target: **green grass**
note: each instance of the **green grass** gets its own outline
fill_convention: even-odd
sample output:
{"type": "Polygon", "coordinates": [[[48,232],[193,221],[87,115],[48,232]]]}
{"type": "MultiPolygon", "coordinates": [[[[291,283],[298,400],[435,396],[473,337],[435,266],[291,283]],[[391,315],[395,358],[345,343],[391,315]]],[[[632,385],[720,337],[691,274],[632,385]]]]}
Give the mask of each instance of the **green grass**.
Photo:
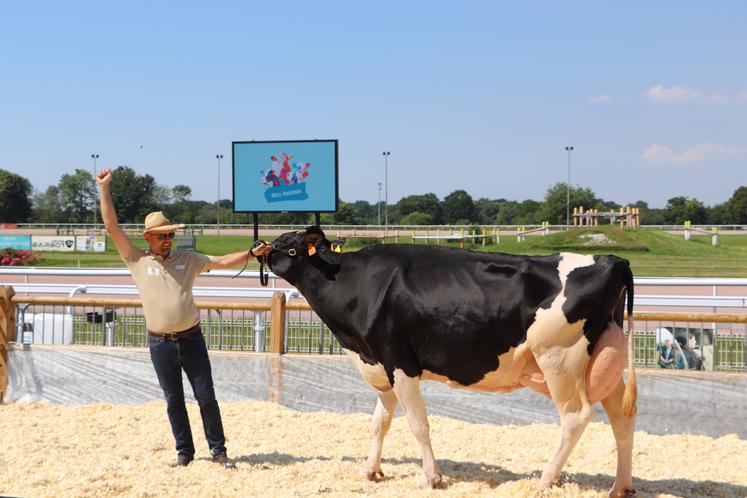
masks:
{"type": "MultiPolygon", "coordinates": [[[[491,244],[484,247],[479,244],[465,246],[474,250],[533,255],[545,255],[563,251],[570,251],[591,254],[614,254],[629,260],[636,276],[747,277],[747,235],[720,235],[718,247],[712,247],[710,235],[692,237],[691,241],[685,241],[681,235],[673,235],[659,230],[647,229],[623,230],[608,226],[583,229],[579,228],[545,237],[539,236],[527,236],[525,242],[518,243],[515,236],[501,236],[499,245],[491,244]],[[610,242],[593,245],[582,236],[591,233],[603,234],[610,242]]],[[[125,267],[112,243],[105,253],[73,253],[43,252],[37,266],[94,267],[125,267]]],[[[252,240],[244,236],[197,236],[196,241],[197,251],[211,255],[221,255],[233,252],[248,250],[252,240]]],[[[357,250],[366,243],[372,243],[375,239],[365,240],[350,238],[344,247],[345,251],[357,250]]],[[[133,242],[140,247],[146,247],[142,238],[132,238],[133,242]]],[[[401,236],[400,243],[412,243],[411,237],[401,236]]],[[[440,244],[445,246],[458,247],[458,242],[440,244]]],[[[257,263],[252,259],[248,267],[256,269],[257,263]]],[[[331,239],[335,238],[334,234],[330,234],[331,239]]]]}

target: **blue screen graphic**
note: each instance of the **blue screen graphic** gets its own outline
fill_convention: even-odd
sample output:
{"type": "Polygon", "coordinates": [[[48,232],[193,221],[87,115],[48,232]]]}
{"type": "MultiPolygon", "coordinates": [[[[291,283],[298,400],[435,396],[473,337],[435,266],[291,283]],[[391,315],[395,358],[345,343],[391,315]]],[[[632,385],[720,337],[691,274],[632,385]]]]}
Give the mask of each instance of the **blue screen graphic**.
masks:
{"type": "Polygon", "coordinates": [[[233,190],[234,212],[335,212],[337,205],[338,184],[337,173],[337,140],[315,140],[310,141],[238,142],[233,142],[233,190]]]}
{"type": "Polygon", "coordinates": [[[31,235],[18,235],[16,236],[0,236],[0,249],[7,248],[19,249],[24,250],[31,250],[31,235]]]}

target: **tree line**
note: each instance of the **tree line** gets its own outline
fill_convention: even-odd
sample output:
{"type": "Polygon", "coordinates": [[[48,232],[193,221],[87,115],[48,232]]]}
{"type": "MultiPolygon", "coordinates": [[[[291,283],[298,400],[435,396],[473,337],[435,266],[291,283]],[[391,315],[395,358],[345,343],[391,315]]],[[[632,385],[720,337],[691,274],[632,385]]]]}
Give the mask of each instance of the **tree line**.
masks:
{"type": "MultiPolygon", "coordinates": [[[[386,218],[390,225],[439,225],[443,224],[466,225],[532,225],[547,221],[553,224],[566,224],[566,184],[561,182],[549,187],[542,201],[474,198],[464,190],[455,190],[442,199],[432,193],[409,195],[386,207],[381,203],[339,201],[337,212],[321,214],[321,224],[371,225],[384,224],[386,218]]],[[[28,179],[0,168],[0,222],[31,223],[92,223],[97,206],[97,185],[90,171],[77,168],[74,173],[62,175],[57,185],[51,185],[44,191],[34,190],[28,179]]],[[[120,166],[114,170],[111,188],[120,223],[141,223],[147,213],[159,209],[175,221],[191,224],[214,224],[218,219],[223,224],[248,224],[253,221],[250,213],[233,213],[230,199],[221,199],[219,203],[191,200],[191,187],[182,184],[171,187],[158,184],[150,174],[140,175],[127,166],[120,166]]],[[[689,219],[693,224],[747,224],[747,186],[739,186],[727,201],[708,207],[696,198],[681,196],[670,198],[664,208],[650,208],[645,201],[638,201],[630,207],[639,207],[641,223],[645,225],[680,224],[689,219]]],[[[571,209],[576,206],[603,211],[618,210],[622,205],[600,198],[589,188],[571,186],[569,190],[571,209]]],[[[300,213],[261,214],[261,222],[267,224],[311,224],[314,215],[300,213]]]]}

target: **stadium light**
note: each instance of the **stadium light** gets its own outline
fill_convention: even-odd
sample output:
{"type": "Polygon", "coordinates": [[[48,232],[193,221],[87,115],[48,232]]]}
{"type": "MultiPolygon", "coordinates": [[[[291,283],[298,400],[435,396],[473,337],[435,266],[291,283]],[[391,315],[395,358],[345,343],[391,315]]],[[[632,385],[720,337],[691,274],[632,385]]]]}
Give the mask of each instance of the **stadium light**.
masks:
{"type": "Polygon", "coordinates": [[[96,178],[96,161],[99,157],[99,154],[91,154],[91,158],[93,159],[93,170],[94,190],[94,194],[95,200],[94,198],[93,215],[93,219],[94,231],[96,230],[97,220],[98,200],[98,192],[96,178]]]}
{"type": "Polygon", "coordinates": [[[384,187],[385,189],[385,200],[384,204],[385,216],[385,235],[388,231],[388,158],[392,152],[389,151],[385,151],[381,153],[383,154],[385,161],[385,183],[384,187]]]}
{"type": "Polygon", "coordinates": [[[570,183],[570,177],[571,157],[571,153],[575,148],[572,146],[566,146],[565,149],[568,153],[568,157],[567,180],[567,188],[566,211],[566,230],[570,229],[569,228],[569,221],[570,205],[569,201],[570,183]]]}

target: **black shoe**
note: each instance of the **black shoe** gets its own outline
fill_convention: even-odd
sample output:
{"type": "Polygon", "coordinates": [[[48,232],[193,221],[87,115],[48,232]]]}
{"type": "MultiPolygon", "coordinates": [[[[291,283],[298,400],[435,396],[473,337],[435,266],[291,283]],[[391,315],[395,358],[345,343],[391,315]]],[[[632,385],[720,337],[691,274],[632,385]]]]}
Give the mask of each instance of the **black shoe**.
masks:
{"type": "Polygon", "coordinates": [[[186,455],[179,454],[178,457],[177,462],[173,465],[176,467],[185,467],[189,465],[192,462],[193,458],[186,455]]]}
{"type": "Polygon", "coordinates": [[[217,454],[212,457],[213,462],[218,464],[227,469],[235,469],[236,467],[234,463],[230,460],[228,458],[226,454],[217,454]]]}

